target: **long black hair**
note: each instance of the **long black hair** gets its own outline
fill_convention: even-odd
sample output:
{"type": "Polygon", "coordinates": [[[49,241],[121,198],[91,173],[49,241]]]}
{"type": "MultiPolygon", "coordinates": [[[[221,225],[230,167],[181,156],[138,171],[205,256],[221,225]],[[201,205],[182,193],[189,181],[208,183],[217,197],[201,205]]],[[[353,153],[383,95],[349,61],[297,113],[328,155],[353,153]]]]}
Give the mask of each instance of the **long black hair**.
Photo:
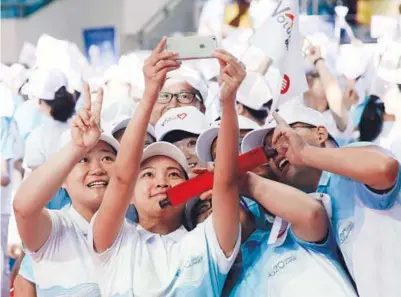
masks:
{"type": "Polygon", "coordinates": [[[360,134],[359,141],[372,141],[378,137],[382,130],[383,126],[384,104],[381,102],[379,97],[375,95],[370,95],[367,103],[362,113],[361,119],[359,125],[358,124],[360,134]]]}
{"type": "Polygon", "coordinates": [[[50,115],[56,120],[61,122],[65,122],[74,114],[76,101],[73,94],[68,92],[65,86],[62,86],[55,94],[55,100],[46,100],[40,99],[45,103],[50,106],[51,110],[50,115]]]}

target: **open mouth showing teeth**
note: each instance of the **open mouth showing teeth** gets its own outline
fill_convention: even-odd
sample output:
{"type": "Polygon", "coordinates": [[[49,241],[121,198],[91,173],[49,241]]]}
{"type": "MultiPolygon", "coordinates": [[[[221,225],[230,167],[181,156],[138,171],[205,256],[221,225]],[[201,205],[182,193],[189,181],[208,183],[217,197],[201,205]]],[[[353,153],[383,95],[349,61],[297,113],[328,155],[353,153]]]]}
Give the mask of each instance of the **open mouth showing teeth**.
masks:
{"type": "Polygon", "coordinates": [[[287,159],[284,159],[280,161],[279,164],[278,168],[281,170],[283,170],[286,165],[290,163],[289,162],[287,159]]]}
{"type": "Polygon", "coordinates": [[[108,184],[108,182],[107,181],[95,181],[90,183],[86,186],[90,188],[102,187],[106,187],[108,184]]]}
{"type": "Polygon", "coordinates": [[[198,163],[189,163],[188,166],[190,168],[195,168],[197,164],[198,163]]]}

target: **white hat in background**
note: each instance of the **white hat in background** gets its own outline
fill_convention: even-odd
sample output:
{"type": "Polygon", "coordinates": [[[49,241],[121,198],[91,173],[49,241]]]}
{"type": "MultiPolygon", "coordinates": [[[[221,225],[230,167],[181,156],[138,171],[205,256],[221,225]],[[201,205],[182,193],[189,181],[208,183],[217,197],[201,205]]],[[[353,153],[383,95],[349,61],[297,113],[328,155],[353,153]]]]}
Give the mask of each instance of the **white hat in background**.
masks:
{"type": "Polygon", "coordinates": [[[349,44],[341,45],[339,54],[337,60],[336,69],[338,73],[343,75],[349,79],[355,79],[364,74],[372,57],[371,53],[362,45],[364,44],[359,45],[349,44]]]}
{"type": "Polygon", "coordinates": [[[10,68],[10,67],[2,63],[0,63],[0,81],[2,81],[6,79],[7,77],[8,72],[10,68]]]}
{"type": "Polygon", "coordinates": [[[132,117],[136,108],[136,104],[133,100],[127,99],[123,99],[119,100],[116,100],[111,102],[103,107],[101,115],[102,121],[106,124],[108,124],[114,121],[118,118],[125,117],[132,117]]]}
{"type": "Polygon", "coordinates": [[[200,73],[192,68],[182,65],[179,69],[172,71],[167,74],[167,78],[165,83],[165,87],[166,86],[172,83],[181,82],[186,82],[190,85],[195,89],[199,91],[202,97],[202,102],[204,103],[206,99],[208,94],[208,90],[206,82],[200,73]]]}
{"type": "MultiPolygon", "coordinates": [[[[220,121],[216,121],[212,127],[202,133],[198,138],[196,146],[196,151],[199,158],[204,162],[209,162],[213,161],[211,153],[211,147],[213,142],[218,135],[220,123],[220,121]]],[[[243,116],[238,115],[238,122],[240,130],[253,130],[261,128],[257,123],[243,116]]]]}
{"type": "Polygon", "coordinates": [[[183,107],[175,108],[171,109],[164,114],[158,121],[155,126],[156,140],[161,142],[165,136],[169,133],[173,131],[182,131],[187,132],[193,134],[199,135],[205,130],[210,127],[207,120],[206,116],[196,108],[192,106],[183,107]]]}
{"type": "Polygon", "coordinates": [[[23,85],[27,82],[28,78],[29,72],[23,65],[17,63],[13,63],[9,68],[5,70],[5,76],[3,79],[4,84],[10,88],[13,92],[18,92],[23,85]]]}
{"type": "Polygon", "coordinates": [[[261,74],[254,72],[248,72],[245,78],[239,88],[237,94],[237,101],[245,106],[254,110],[260,110],[265,109],[264,106],[266,103],[273,99],[272,93],[265,79],[261,74]]]}
{"type": "MultiPolygon", "coordinates": [[[[128,125],[132,117],[121,116],[114,121],[110,123],[108,129],[112,135],[113,135],[120,130],[123,129],[127,128],[128,125]]],[[[157,138],[155,136],[155,130],[151,124],[148,124],[147,129],[147,133],[150,134],[153,138],[157,138]]]]}
{"type": "MultiPolygon", "coordinates": [[[[323,114],[313,109],[307,107],[299,103],[295,103],[289,102],[282,105],[278,112],[285,121],[290,125],[298,122],[308,124],[312,126],[323,126],[328,127],[328,124],[323,114]]],[[[245,153],[255,148],[263,145],[263,141],[266,135],[275,128],[277,124],[273,118],[269,118],[266,122],[265,127],[251,131],[243,138],[241,149],[242,153],[245,153]]],[[[334,139],[335,138],[330,135],[334,139]]]]}
{"type": "Polygon", "coordinates": [[[166,142],[155,142],[146,147],[143,152],[141,163],[142,163],[148,159],[157,156],[164,156],[172,159],[178,163],[188,175],[188,164],[185,156],[181,150],[179,149],[174,145],[170,143],[166,142]]]}
{"type": "MultiPolygon", "coordinates": [[[[116,152],[118,152],[120,148],[120,144],[118,142],[113,136],[106,132],[102,132],[104,133],[101,133],[100,140],[98,141],[103,141],[108,144],[116,150],[116,152]]],[[[60,145],[59,147],[60,149],[66,145],[72,140],[71,135],[71,130],[69,129],[62,134],[60,138],[60,145]]]]}
{"type": "Polygon", "coordinates": [[[55,100],[55,94],[60,88],[64,86],[68,89],[68,80],[66,75],[60,70],[55,68],[51,69],[44,68],[40,67],[32,71],[31,76],[30,74],[27,90],[29,97],[32,98],[47,100],[55,100]]]}
{"type": "Polygon", "coordinates": [[[401,84],[401,42],[392,41],[385,52],[383,54],[382,61],[378,67],[377,72],[378,76],[383,80],[389,83],[401,84]]]}

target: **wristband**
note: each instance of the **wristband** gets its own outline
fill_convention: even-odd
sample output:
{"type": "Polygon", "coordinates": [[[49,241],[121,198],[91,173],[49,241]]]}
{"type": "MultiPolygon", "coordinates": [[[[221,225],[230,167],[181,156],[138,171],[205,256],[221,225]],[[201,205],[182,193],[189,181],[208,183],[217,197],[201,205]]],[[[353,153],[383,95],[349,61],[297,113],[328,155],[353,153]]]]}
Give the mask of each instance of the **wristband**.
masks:
{"type": "Polygon", "coordinates": [[[324,61],[325,60],[321,57],[317,59],[313,62],[313,66],[316,67],[316,65],[320,60],[324,61]]]}

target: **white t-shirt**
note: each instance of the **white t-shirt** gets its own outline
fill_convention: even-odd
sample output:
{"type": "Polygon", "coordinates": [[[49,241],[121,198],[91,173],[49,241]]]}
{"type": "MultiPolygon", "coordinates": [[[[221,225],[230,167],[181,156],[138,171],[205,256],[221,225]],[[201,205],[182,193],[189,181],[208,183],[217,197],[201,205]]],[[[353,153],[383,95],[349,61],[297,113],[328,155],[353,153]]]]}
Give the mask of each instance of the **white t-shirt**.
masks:
{"type": "Polygon", "coordinates": [[[33,130],[29,136],[26,141],[26,149],[24,159],[24,168],[35,168],[41,165],[53,154],[58,151],[59,147],[59,139],[62,133],[69,129],[69,124],[57,121],[50,117],[46,117],[43,123],[38,127],[33,130]]]}
{"type": "MultiPolygon", "coordinates": [[[[393,189],[383,194],[374,193],[365,185],[345,177],[326,172],[323,173],[319,182],[318,191],[329,194],[332,200],[333,211],[332,222],[338,245],[344,257],[345,262],[349,271],[353,277],[361,297],[401,297],[401,285],[400,281],[401,267],[401,198],[400,194],[401,182],[401,172],[393,189]]],[[[372,145],[369,143],[356,143],[351,146],[372,145]]]]}
{"type": "MultiPolygon", "coordinates": [[[[92,250],[95,268],[99,276],[99,282],[103,296],[124,296],[128,297],[139,296],[220,296],[227,275],[237,255],[240,245],[240,233],[235,248],[231,256],[227,258],[219,246],[210,216],[205,222],[199,225],[193,230],[188,232],[177,241],[168,235],[164,236],[147,231],[137,224],[124,223],[117,238],[111,248],[100,254],[92,250]]],[[[88,239],[93,243],[93,228],[91,228],[88,239]]]]}
{"type": "Polygon", "coordinates": [[[52,296],[88,297],[101,297],[100,290],[93,269],[92,260],[87,239],[87,232],[90,224],[72,207],[61,210],[49,211],[52,223],[52,231],[46,242],[38,251],[34,252],[26,251],[32,257],[34,277],[37,287],[37,293],[38,297],[52,296]]]}

